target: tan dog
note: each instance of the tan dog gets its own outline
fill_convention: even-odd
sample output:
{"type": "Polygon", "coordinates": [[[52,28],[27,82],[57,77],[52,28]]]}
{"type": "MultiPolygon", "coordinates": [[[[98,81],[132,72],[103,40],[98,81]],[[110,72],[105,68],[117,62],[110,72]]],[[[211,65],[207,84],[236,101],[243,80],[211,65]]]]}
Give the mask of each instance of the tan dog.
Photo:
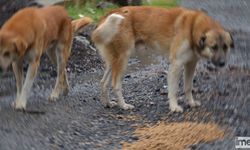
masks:
{"type": "Polygon", "coordinates": [[[91,18],[87,17],[84,17],[74,20],[71,21],[74,33],[75,32],[77,32],[84,27],[89,24],[93,22],[93,20],[91,18]]]}
{"type": "Polygon", "coordinates": [[[92,38],[106,64],[106,70],[101,81],[101,102],[106,106],[112,107],[115,103],[109,100],[107,86],[107,85],[112,75],[112,87],[117,98],[119,107],[123,109],[131,109],[135,106],[125,103],[122,93],[122,89],[121,78],[126,68],[129,57],[137,42],[143,42],[157,51],[161,52],[163,56],[167,57],[171,64],[168,73],[168,97],[170,101],[170,110],[176,112],[181,112],[183,111],[182,107],[178,105],[177,99],[178,83],[181,70],[184,67],[185,92],[189,105],[193,107],[200,105],[200,102],[193,99],[192,92],[192,81],[196,65],[200,58],[206,58],[212,61],[215,66],[221,67],[225,65],[230,49],[233,45],[233,41],[231,35],[221,27],[219,23],[215,21],[203,12],[177,7],[179,8],[168,9],[153,7],[148,7],[140,6],[138,7],[125,7],[114,10],[111,12],[101,20],[97,28],[92,34],[92,38]]]}
{"type": "Polygon", "coordinates": [[[47,50],[47,53],[53,63],[53,64],[57,65],[57,77],[55,86],[50,97],[50,100],[54,100],[58,98],[60,94],[68,94],[68,83],[67,76],[65,68],[66,68],[67,61],[70,55],[72,39],[72,30],[71,21],[68,15],[66,10],[62,7],[58,6],[50,6],[52,7],[36,8],[26,8],[19,11],[10,18],[2,27],[0,31],[0,56],[1,60],[0,64],[3,69],[6,70],[8,66],[12,63],[13,70],[16,78],[17,95],[13,107],[16,109],[25,109],[26,107],[27,98],[30,93],[31,88],[35,79],[40,62],[41,55],[47,50]],[[27,61],[29,65],[25,81],[23,83],[23,61],[27,61]]]}

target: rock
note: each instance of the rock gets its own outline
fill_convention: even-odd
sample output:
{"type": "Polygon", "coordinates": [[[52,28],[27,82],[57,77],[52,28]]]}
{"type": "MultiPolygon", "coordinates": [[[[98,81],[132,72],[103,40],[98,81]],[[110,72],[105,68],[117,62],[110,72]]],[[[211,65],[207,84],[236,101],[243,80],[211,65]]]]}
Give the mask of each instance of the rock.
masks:
{"type": "Polygon", "coordinates": [[[96,7],[98,8],[105,9],[109,8],[114,7],[114,4],[109,2],[104,2],[106,1],[103,2],[99,2],[96,7]]]}
{"type": "Polygon", "coordinates": [[[0,28],[4,23],[4,22],[8,20],[11,16],[19,10],[23,8],[33,6],[41,7],[43,6],[34,0],[1,0],[0,3],[0,28]]]}
{"type": "Polygon", "coordinates": [[[160,94],[163,95],[167,95],[168,93],[167,85],[164,85],[163,88],[160,89],[160,94]]]}
{"type": "Polygon", "coordinates": [[[142,1],[140,0],[113,0],[111,1],[121,6],[125,6],[132,5],[137,6],[142,4],[142,1]]]}

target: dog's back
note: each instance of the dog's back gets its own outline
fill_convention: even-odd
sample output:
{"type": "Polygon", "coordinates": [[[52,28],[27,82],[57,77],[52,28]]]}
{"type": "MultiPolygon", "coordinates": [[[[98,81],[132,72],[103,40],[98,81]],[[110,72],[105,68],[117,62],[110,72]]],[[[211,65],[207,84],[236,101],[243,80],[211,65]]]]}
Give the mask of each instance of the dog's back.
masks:
{"type": "Polygon", "coordinates": [[[46,34],[47,36],[51,36],[51,38],[56,38],[64,35],[61,34],[68,34],[66,33],[71,31],[65,31],[65,26],[71,26],[71,21],[70,17],[69,17],[67,12],[63,7],[59,6],[49,6],[51,7],[46,7],[39,9],[38,8],[38,12],[40,16],[41,17],[46,20],[46,27],[50,30],[46,30],[46,34]]]}
{"type": "Polygon", "coordinates": [[[28,42],[28,44],[32,44],[36,41],[34,41],[37,37],[41,37],[44,41],[44,44],[47,45],[51,42],[61,37],[70,36],[68,35],[64,35],[72,32],[71,26],[71,22],[70,18],[67,13],[67,12],[63,7],[59,6],[50,6],[48,7],[39,8],[35,7],[25,8],[19,11],[10,18],[3,26],[1,30],[4,31],[10,31],[18,36],[20,36],[28,42]],[[65,26],[67,26],[67,28],[65,31],[65,26]]]}
{"type": "MultiPolygon", "coordinates": [[[[167,30],[166,27],[174,23],[178,16],[182,13],[184,9],[180,7],[175,8],[171,9],[167,9],[154,7],[149,7],[131,6],[127,6],[129,7],[124,7],[117,9],[114,10],[109,13],[104,17],[103,17],[99,23],[100,26],[111,14],[118,14],[126,18],[126,21],[130,22],[131,27],[133,28],[133,33],[134,31],[136,37],[137,36],[148,34],[152,34],[151,35],[158,32],[162,32],[158,31],[163,29],[167,30]],[[159,27],[162,26],[164,27],[159,27]]],[[[166,32],[166,31],[162,31],[164,32],[166,32]]]]}
{"type": "MultiPolygon", "coordinates": [[[[198,30],[207,30],[206,28],[216,27],[220,25],[215,22],[207,15],[203,12],[198,10],[192,10],[180,7],[168,9],[163,8],[146,6],[147,7],[133,6],[129,6],[127,7],[123,7],[112,11],[102,18],[99,24],[97,29],[93,33],[93,40],[97,43],[104,43],[100,40],[108,41],[109,37],[115,38],[120,37],[121,32],[131,33],[133,38],[135,42],[142,41],[156,50],[158,49],[163,50],[169,49],[172,41],[177,32],[183,32],[184,37],[192,41],[191,37],[193,29],[192,29],[195,24],[199,24],[198,30]],[[103,28],[104,24],[109,22],[108,20],[112,14],[117,14],[125,18],[121,25],[116,26],[115,24],[109,26],[109,28],[103,28]],[[102,31],[107,30],[114,28],[119,28],[119,33],[118,30],[115,34],[114,30],[107,35],[102,36],[101,28],[104,29],[102,31]],[[118,35],[115,37],[111,36],[114,34],[118,35]]],[[[119,20],[119,18],[116,19],[119,20]]]]}

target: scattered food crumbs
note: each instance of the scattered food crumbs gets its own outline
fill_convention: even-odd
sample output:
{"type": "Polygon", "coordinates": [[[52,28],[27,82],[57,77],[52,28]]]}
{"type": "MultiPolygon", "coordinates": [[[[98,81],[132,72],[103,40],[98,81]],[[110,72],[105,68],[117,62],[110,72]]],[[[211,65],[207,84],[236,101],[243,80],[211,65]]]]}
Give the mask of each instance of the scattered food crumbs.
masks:
{"type": "Polygon", "coordinates": [[[200,142],[209,142],[214,140],[223,138],[225,133],[216,124],[210,123],[204,124],[206,123],[194,123],[190,122],[174,123],[166,123],[160,122],[162,123],[157,123],[156,125],[149,127],[137,128],[134,134],[139,137],[139,140],[135,142],[131,143],[124,142],[122,145],[123,146],[123,150],[173,150],[173,149],[177,150],[181,150],[185,149],[194,144],[196,144],[200,142]]]}

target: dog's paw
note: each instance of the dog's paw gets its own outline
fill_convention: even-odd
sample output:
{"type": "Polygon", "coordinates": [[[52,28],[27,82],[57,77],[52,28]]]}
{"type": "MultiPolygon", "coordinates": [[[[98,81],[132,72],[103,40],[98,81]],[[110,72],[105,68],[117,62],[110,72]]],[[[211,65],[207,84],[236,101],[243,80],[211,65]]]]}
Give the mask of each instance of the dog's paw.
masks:
{"type": "Polygon", "coordinates": [[[170,108],[171,112],[177,112],[182,113],[183,112],[183,108],[177,104],[175,105],[170,105],[170,108]]]}
{"type": "Polygon", "coordinates": [[[110,108],[114,108],[112,107],[117,106],[117,103],[115,101],[107,99],[103,97],[101,97],[100,102],[101,100],[101,104],[105,107],[110,108]]]}
{"type": "Polygon", "coordinates": [[[51,94],[49,98],[47,99],[52,102],[56,101],[59,97],[58,95],[51,94]]]}
{"type": "Polygon", "coordinates": [[[108,108],[112,108],[118,105],[117,104],[115,101],[108,101],[110,102],[102,103],[103,106],[108,108]]]}
{"type": "Polygon", "coordinates": [[[124,110],[127,110],[134,109],[134,106],[130,104],[124,103],[126,104],[119,105],[120,108],[124,110]]]}
{"type": "Polygon", "coordinates": [[[11,107],[15,110],[21,110],[22,111],[26,109],[26,104],[20,101],[14,101],[13,103],[12,101],[11,107]]]}
{"type": "Polygon", "coordinates": [[[201,105],[201,102],[199,101],[192,100],[194,101],[189,101],[189,106],[192,107],[197,107],[201,105]]]}

